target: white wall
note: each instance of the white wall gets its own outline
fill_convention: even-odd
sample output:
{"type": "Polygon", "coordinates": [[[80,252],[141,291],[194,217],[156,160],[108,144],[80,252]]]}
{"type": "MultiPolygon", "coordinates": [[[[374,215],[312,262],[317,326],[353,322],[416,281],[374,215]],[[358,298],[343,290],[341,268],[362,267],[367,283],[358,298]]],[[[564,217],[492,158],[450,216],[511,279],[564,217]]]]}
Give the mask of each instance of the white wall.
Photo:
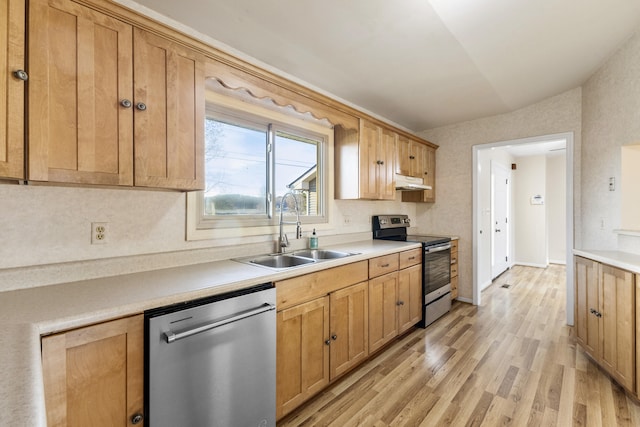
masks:
{"type": "MultiPolygon", "coordinates": [[[[568,132],[574,132],[574,205],[580,206],[580,179],[581,89],[577,88],[514,112],[424,131],[419,134],[441,147],[436,151],[436,204],[417,205],[416,212],[422,232],[455,234],[459,236],[459,290],[461,299],[471,301],[473,296],[472,253],[473,232],[472,211],[472,171],[474,167],[472,159],[472,149],[474,145],[568,132]]],[[[580,227],[580,209],[575,210],[575,227],[580,227]]]]}
{"type": "Polygon", "coordinates": [[[546,157],[546,198],[548,249],[548,258],[550,263],[562,264],[566,264],[566,164],[566,153],[563,151],[556,154],[548,154],[546,157]]]}
{"type": "Polygon", "coordinates": [[[547,251],[546,191],[546,159],[544,155],[521,157],[516,159],[517,170],[513,172],[514,180],[513,196],[514,200],[514,252],[516,264],[542,267],[546,267],[548,262],[547,251]],[[537,195],[541,195],[545,204],[531,204],[531,198],[537,195]]]}

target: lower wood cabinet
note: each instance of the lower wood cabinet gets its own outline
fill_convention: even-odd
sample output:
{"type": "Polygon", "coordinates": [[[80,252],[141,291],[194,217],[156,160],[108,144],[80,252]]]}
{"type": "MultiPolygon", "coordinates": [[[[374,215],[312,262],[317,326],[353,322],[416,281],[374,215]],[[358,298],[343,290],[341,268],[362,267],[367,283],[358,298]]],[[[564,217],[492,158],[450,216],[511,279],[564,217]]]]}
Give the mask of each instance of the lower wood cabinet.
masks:
{"type": "Polygon", "coordinates": [[[575,257],[575,323],[576,339],[586,352],[626,389],[633,393],[637,392],[636,369],[636,291],[637,281],[631,272],[580,257],[575,257]]]}
{"type": "Polygon", "coordinates": [[[398,273],[394,272],[369,280],[369,347],[371,352],[375,351],[394,339],[398,334],[398,273]]]}
{"type": "Polygon", "coordinates": [[[418,264],[399,271],[398,276],[398,333],[401,334],[416,325],[422,318],[422,265],[418,264]]]}
{"type": "Polygon", "coordinates": [[[329,382],[329,345],[325,345],[329,338],[329,297],[327,296],[277,312],[277,356],[276,415],[278,419],[291,411],[326,386],[329,382]]]}
{"type": "Polygon", "coordinates": [[[125,318],[85,327],[41,338],[45,400],[47,411],[47,423],[48,427],[67,426],[98,426],[111,427],[118,426],[143,425],[143,393],[144,323],[143,314],[125,318]]]}

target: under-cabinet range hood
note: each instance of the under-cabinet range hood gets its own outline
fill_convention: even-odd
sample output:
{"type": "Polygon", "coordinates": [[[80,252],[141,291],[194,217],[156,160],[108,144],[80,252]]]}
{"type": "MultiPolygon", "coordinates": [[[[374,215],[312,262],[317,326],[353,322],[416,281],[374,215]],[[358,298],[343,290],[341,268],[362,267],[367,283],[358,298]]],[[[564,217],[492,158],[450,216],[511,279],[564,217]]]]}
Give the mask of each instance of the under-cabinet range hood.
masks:
{"type": "Polygon", "coordinates": [[[419,178],[397,174],[395,176],[395,186],[396,190],[407,191],[430,190],[432,189],[432,187],[424,184],[423,178],[419,178]]]}

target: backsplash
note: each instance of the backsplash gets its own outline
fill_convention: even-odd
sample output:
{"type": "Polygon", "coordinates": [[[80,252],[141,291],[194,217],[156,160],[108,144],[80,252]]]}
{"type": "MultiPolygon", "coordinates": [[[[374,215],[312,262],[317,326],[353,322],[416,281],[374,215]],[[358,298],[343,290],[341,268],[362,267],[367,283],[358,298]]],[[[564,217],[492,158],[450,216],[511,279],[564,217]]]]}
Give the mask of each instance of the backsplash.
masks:
{"type": "MultiPolygon", "coordinates": [[[[3,220],[0,229],[1,254],[0,259],[0,291],[4,291],[198,263],[275,251],[276,234],[198,241],[185,241],[185,193],[174,192],[116,189],[0,184],[0,216],[3,220]],[[97,245],[91,245],[91,222],[108,222],[108,243],[97,245]]],[[[331,200],[330,207],[332,228],[319,233],[320,247],[372,238],[370,219],[373,214],[402,213],[415,217],[415,204],[401,202],[399,193],[394,201],[367,201],[331,200]]],[[[304,239],[291,239],[294,248],[305,247],[311,227],[304,227],[304,239]]],[[[285,230],[291,233],[290,227],[285,230]]]]}

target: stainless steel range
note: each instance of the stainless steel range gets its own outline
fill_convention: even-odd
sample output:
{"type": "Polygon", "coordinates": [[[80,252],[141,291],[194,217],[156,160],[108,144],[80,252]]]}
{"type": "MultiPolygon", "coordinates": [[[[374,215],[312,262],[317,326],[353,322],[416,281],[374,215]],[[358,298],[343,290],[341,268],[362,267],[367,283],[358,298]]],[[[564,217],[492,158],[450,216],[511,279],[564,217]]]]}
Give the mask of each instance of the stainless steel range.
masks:
{"type": "Polygon", "coordinates": [[[407,230],[410,226],[410,220],[407,215],[377,215],[372,217],[373,239],[415,242],[421,243],[423,248],[423,319],[419,326],[425,327],[432,323],[450,310],[451,306],[450,294],[451,290],[450,276],[451,254],[451,241],[450,237],[422,235],[408,235],[407,230]]]}

